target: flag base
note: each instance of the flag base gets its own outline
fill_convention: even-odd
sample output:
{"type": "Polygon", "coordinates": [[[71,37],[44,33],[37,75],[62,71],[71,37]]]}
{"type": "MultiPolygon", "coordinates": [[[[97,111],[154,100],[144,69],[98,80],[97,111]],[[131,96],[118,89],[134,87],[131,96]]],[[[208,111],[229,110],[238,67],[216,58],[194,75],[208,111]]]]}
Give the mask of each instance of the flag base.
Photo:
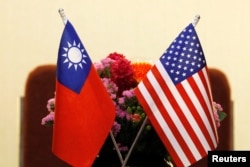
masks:
{"type": "MultiPolygon", "coordinates": [[[[158,154],[158,152],[151,152],[150,150],[141,152],[137,150],[134,150],[129,159],[126,165],[126,167],[150,167],[154,166],[161,167],[171,167],[171,166],[167,164],[165,158],[163,154],[158,154]]],[[[117,154],[116,150],[115,150],[111,139],[110,136],[109,136],[105,142],[105,143],[102,148],[99,155],[97,157],[92,167],[120,167],[121,165],[121,163],[117,154]]]]}

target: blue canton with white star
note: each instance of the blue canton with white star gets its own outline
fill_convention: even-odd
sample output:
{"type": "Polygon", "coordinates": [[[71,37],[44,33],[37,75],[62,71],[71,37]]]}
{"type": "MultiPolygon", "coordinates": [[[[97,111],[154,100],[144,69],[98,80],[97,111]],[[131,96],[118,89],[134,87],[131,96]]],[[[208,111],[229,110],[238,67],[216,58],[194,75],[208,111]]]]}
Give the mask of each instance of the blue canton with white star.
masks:
{"type": "Polygon", "coordinates": [[[199,71],[204,67],[206,66],[206,62],[202,49],[201,45],[196,32],[193,25],[191,24],[186,27],[174,41],[161,57],[160,60],[171,79],[175,85],[181,82],[199,71]]]}

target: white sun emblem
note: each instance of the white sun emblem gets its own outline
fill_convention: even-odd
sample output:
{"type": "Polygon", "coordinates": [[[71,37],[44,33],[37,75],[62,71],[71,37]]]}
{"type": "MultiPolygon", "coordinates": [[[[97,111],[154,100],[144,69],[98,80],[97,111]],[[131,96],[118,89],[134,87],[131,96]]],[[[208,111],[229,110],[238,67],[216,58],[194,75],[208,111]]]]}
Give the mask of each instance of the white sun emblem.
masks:
{"type": "Polygon", "coordinates": [[[62,54],[63,57],[65,57],[65,59],[63,63],[68,63],[68,69],[69,69],[73,66],[76,71],[77,71],[77,70],[79,66],[82,70],[83,69],[83,65],[82,63],[88,64],[87,63],[84,59],[86,57],[88,57],[82,53],[84,53],[84,49],[80,47],[82,46],[81,45],[80,43],[76,44],[75,40],[72,44],[68,42],[68,47],[63,47],[63,49],[64,49],[66,53],[62,54]]]}

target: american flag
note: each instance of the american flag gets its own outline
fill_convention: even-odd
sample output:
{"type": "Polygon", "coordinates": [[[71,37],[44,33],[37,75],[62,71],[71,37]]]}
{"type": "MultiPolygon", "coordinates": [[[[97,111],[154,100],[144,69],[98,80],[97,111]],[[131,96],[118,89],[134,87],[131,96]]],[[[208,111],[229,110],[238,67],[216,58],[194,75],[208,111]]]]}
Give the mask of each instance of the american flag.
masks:
{"type": "Polygon", "coordinates": [[[210,87],[207,69],[206,62],[202,48],[193,24],[189,24],[179,35],[155,64],[135,90],[136,95],[143,107],[149,119],[171,156],[176,166],[180,167],[189,166],[207,155],[209,150],[213,150],[217,147],[218,139],[217,131],[213,115],[211,88],[210,87]]]}

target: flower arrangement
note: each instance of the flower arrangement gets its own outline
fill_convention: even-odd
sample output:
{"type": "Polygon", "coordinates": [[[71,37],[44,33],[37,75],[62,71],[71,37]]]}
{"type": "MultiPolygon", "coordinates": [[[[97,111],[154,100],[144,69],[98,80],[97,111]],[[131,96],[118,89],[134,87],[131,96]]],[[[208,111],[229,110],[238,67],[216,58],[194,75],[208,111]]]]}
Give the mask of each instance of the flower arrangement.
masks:
{"type": "MultiPolygon", "coordinates": [[[[123,55],[115,52],[110,54],[105,58],[98,63],[94,63],[96,69],[101,79],[116,107],[116,118],[112,128],[112,131],[122,155],[125,156],[127,153],[142,123],[146,116],[144,111],[142,107],[139,103],[134,93],[134,89],[137,85],[143,78],[153,65],[145,62],[136,63],[132,63],[123,55]]],[[[145,155],[147,154],[151,156],[155,155],[161,158],[162,160],[169,161],[170,159],[167,152],[150,123],[151,122],[147,122],[147,124],[143,130],[139,139],[133,152],[142,153],[145,155]]],[[[53,125],[55,106],[55,99],[53,98],[48,100],[47,109],[48,107],[49,114],[42,119],[42,125],[47,125],[45,126],[53,125]]],[[[216,122],[217,127],[219,127],[221,122],[226,116],[220,104],[213,102],[214,110],[214,115],[216,122]]],[[[111,149],[114,151],[113,146],[111,149]]]]}

